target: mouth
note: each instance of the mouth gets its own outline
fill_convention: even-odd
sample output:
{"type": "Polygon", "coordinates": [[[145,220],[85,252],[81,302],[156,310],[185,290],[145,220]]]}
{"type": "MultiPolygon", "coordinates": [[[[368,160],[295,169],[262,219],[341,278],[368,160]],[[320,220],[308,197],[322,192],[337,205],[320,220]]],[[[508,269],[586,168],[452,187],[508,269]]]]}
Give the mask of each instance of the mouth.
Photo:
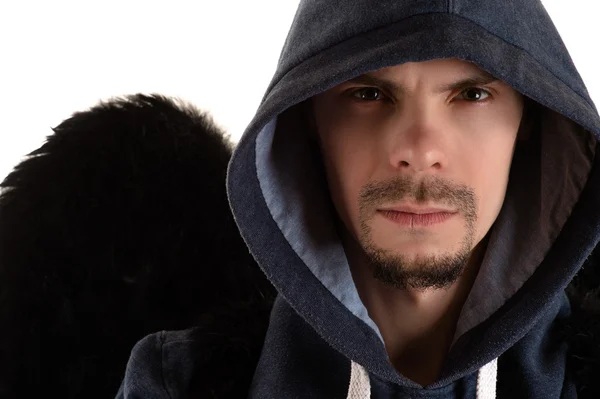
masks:
{"type": "Polygon", "coordinates": [[[438,208],[420,208],[403,206],[401,207],[397,207],[378,209],[377,212],[387,219],[398,225],[412,227],[428,227],[441,224],[447,221],[456,215],[456,211],[449,210],[438,208]]]}

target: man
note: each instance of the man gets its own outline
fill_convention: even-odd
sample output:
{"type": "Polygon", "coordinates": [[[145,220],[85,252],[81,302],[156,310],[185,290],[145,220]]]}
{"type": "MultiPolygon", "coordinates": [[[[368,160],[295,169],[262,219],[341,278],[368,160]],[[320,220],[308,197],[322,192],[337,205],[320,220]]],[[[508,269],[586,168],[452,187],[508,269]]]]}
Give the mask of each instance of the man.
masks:
{"type": "MultiPolygon", "coordinates": [[[[570,346],[562,332],[572,307],[564,291],[598,242],[600,176],[595,159],[600,118],[559,36],[539,1],[446,0],[434,1],[305,1],[301,2],[283,50],[278,69],[256,115],[241,140],[230,163],[227,184],[232,211],[246,244],[279,294],[271,312],[267,334],[248,394],[251,398],[490,398],[570,398],[586,392],[569,360],[570,346]]],[[[181,345],[187,338],[162,336],[141,341],[133,352],[119,396],[134,397],[174,391],[173,378],[148,384],[148,364],[172,377],[178,365],[170,345],[181,345]]]]}

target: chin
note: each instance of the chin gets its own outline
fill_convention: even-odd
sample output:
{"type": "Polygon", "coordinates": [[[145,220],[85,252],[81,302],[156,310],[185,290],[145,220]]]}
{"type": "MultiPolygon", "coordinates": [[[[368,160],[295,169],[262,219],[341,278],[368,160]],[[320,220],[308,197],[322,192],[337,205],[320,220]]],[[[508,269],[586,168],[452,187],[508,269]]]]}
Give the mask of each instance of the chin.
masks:
{"type": "Polygon", "coordinates": [[[375,240],[371,241],[369,247],[376,248],[394,255],[413,256],[428,256],[458,251],[461,242],[456,242],[450,243],[446,241],[429,237],[410,237],[391,240],[375,240]]]}

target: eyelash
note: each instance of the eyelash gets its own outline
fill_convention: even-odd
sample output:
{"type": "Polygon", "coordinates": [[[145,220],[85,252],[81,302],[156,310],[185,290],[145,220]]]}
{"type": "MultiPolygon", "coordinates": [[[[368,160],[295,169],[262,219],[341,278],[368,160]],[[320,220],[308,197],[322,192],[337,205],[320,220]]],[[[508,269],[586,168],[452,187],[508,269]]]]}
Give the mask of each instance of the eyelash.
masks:
{"type": "MultiPolygon", "coordinates": [[[[376,87],[363,87],[351,91],[350,95],[356,99],[362,102],[375,102],[380,101],[393,102],[392,98],[384,94],[382,90],[376,87]],[[366,90],[376,90],[385,97],[380,100],[367,100],[357,97],[356,94],[360,93],[366,90]]],[[[492,93],[488,90],[483,88],[477,87],[468,87],[459,92],[453,99],[454,100],[459,96],[470,90],[476,90],[488,96],[481,100],[470,101],[463,98],[462,100],[469,102],[476,103],[482,103],[488,101],[489,98],[492,97],[492,93]]]]}

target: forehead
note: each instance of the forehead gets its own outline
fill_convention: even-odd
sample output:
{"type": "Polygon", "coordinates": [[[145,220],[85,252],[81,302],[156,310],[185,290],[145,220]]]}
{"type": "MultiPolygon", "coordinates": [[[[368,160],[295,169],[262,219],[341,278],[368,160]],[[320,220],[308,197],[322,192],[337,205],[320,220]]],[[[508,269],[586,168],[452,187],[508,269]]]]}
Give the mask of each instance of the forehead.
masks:
{"type": "Polygon", "coordinates": [[[410,62],[365,73],[348,80],[328,90],[321,94],[334,93],[349,86],[359,85],[364,86],[374,86],[387,90],[391,93],[402,95],[413,91],[425,89],[434,93],[446,93],[473,87],[490,85],[496,88],[511,92],[515,91],[508,84],[496,78],[473,63],[457,59],[437,59],[423,62],[410,62]]]}
{"type": "Polygon", "coordinates": [[[458,59],[438,59],[420,62],[409,62],[369,72],[368,75],[378,76],[377,75],[411,79],[411,77],[417,77],[422,75],[452,78],[464,75],[477,75],[479,76],[493,78],[489,73],[480,68],[474,63],[458,59]]]}

